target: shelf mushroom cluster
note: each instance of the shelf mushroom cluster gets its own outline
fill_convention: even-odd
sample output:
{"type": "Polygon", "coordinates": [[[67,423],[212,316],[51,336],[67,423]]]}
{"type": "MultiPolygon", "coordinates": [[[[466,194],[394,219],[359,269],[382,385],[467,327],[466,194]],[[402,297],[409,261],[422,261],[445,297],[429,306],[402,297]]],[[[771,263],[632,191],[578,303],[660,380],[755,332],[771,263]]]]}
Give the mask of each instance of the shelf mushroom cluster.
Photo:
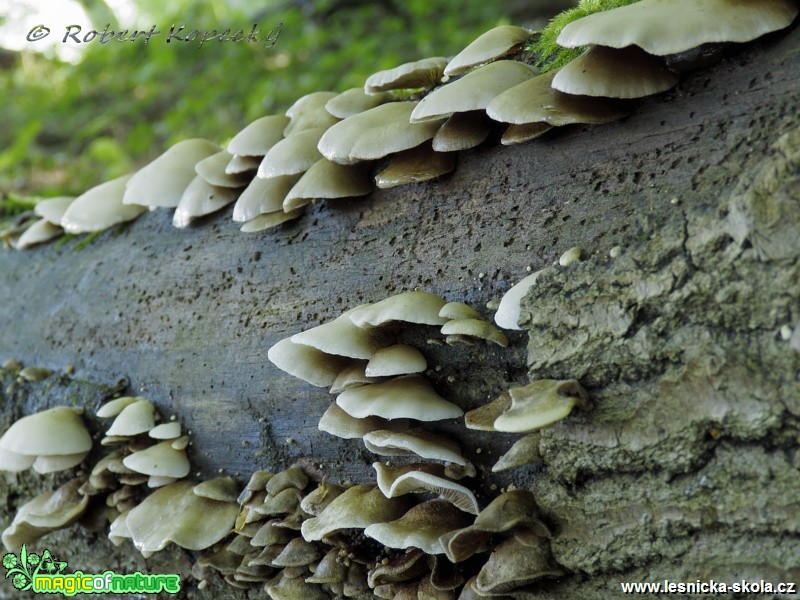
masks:
{"type": "Polygon", "coordinates": [[[369,195],[374,185],[386,188],[434,179],[455,170],[456,153],[483,144],[500,125],[505,128],[500,141],[505,145],[530,141],[557,127],[574,124],[601,124],[619,119],[633,111],[632,100],[666,91],[678,83],[680,75],[667,64],[679,54],[710,43],[743,43],[789,26],[798,14],[797,0],[765,0],[757,3],[738,0],[642,0],[632,4],[592,14],[566,25],[556,40],[564,48],[587,48],[583,54],[561,68],[542,73],[518,59],[532,34],[524,28],[507,25],[488,30],[453,58],[431,57],[372,74],[362,87],[339,93],[320,90],[299,98],[283,115],[264,116],[246,126],[223,148],[207,140],[191,139],[179,142],[138,172],[98,185],[76,198],[54,198],[43,202],[34,210],[41,219],[26,221],[3,235],[20,250],[67,233],[95,232],[138,217],[148,208],[174,208],[173,225],[183,227],[234,202],[233,218],[246,233],[271,228],[301,216],[305,206],[319,199],[331,200],[369,195]]]}

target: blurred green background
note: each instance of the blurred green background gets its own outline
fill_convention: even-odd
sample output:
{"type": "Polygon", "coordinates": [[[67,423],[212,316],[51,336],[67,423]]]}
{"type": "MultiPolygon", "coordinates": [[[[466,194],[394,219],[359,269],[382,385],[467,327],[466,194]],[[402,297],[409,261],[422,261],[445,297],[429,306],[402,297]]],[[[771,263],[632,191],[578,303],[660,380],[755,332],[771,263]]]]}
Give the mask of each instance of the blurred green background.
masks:
{"type": "MultiPolygon", "coordinates": [[[[77,194],[101,182],[136,169],[182,138],[204,137],[222,144],[254,118],[284,111],[301,95],[318,90],[340,91],[360,85],[370,73],[429,56],[455,54],[478,35],[497,24],[510,23],[539,28],[559,10],[573,4],[568,0],[512,1],[501,3],[476,0],[214,0],[210,2],[146,0],[83,0],[76,3],[85,10],[89,22],[80,25],[101,30],[110,22],[112,29],[148,29],[155,24],[161,32],[146,45],[138,41],[82,44],[68,62],[58,57],[54,47],[43,53],[38,41],[0,50],[0,93],[3,99],[0,115],[0,198],[77,194]],[[266,49],[263,44],[207,42],[201,49],[194,43],[164,43],[172,23],[199,29],[249,29],[255,23],[265,32],[283,24],[275,46],[266,49]]],[[[0,10],[0,26],[19,28],[3,39],[25,40],[20,14],[34,10],[45,10],[61,3],[53,0],[5,0],[0,10]]],[[[52,38],[60,41],[65,29],[53,24],[52,38]]]]}

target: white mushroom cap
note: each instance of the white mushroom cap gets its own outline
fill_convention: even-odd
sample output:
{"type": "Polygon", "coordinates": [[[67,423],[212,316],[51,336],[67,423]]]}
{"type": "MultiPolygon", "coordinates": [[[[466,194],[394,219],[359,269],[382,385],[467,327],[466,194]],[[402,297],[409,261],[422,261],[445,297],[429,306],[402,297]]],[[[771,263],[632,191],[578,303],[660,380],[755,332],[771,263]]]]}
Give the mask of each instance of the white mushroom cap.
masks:
{"type": "Polygon", "coordinates": [[[317,147],[318,142],[327,129],[321,128],[311,128],[296,133],[282,140],[272,147],[262,160],[258,169],[258,177],[264,179],[288,175],[300,175],[312,167],[322,156],[317,147]]]}
{"type": "Polygon", "coordinates": [[[379,349],[386,346],[384,337],[380,332],[356,326],[351,320],[350,315],[358,308],[344,313],[339,317],[332,321],[293,335],[290,339],[295,344],[310,346],[329,354],[353,358],[368,359],[379,349]]]}
{"type": "Polygon", "coordinates": [[[149,437],[156,439],[170,440],[178,438],[181,436],[181,427],[179,421],[172,421],[170,422],[161,424],[150,429],[148,433],[149,437]]]}
{"type": "Polygon", "coordinates": [[[178,142],[150,163],[131,176],[124,188],[123,203],[151,207],[176,207],[183,192],[195,176],[195,165],[200,161],[218,152],[220,147],[205,139],[190,139],[178,142]]]}
{"type": "Polygon", "coordinates": [[[760,0],[755,2],[736,0],[705,0],[701,3],[690,0],[641,0],[640,2],[593,14],[573,22],[564,27],[557,39],[559,45],[570,48],[591,45],[600,45],[618,48],[635,45],[654,55],[661,56],[682,52],[711,42],[747,42],[767,33],[787,27],[798,14],[798,5],[791,0],[760,0]]]}
{"type": "Polygon", "coordinates": [[[303,207],[288,212],[280,211],[262,214],[257,216],[243,224],[239,231],[247,233],[257,232],[276,227],[286,222],[299,218],[305,212],[303,207]]]}
{"type": "Polygon", "coordinates": [[[554,127],[546,122],[532,122],[534,123],[516,124],[510,124],[501,137],[501,145],[512,145],[527,142],[539,138],[554,127]]]}
{"type": "Polygon", "coordinates": [[[381,92],[399,89],[418,88],[432,88],[440,82],[447,64],[447,59],[443,57],[432,57],[417,61],[406,63],[394,68],[377,72],[368,77],[365,83],[364,90],[367,94],[377,94],[381,92]]]}
{"type": "Polygon", "coordinates": [[[290,117],[290,121],[283,131],[283,135],[287,137],[291,134],[295,134],[306,129],[319,128],[326,129],[340,121],[325,109],[327,102],[339,95],[335,92],[321,91],[307,94],[296,101],[286,112],[286,116],[290,117]]]}
{"type": "Polygon", "coordinates": [[[96,413],[96,416],[100,418],[108,418],[117,416],[121,411],[129,405],[140,400],[144,399],[140,397],[134,397],[126,396],[111,400],[99,408],[96,413]]]}
{"type": "Polygon", "coordinates": [[[536,71],[529,65],[515,61],[501,60],[481,67],[469,73],[460,79],[438,88],[421,100],[410,116],[410,121],[417,122],[447,117],[454,113],[485,109],[494,98],[505,91],[536,76],[536,71]]]}
{"type": "Polygon", "coordinates": [[[371,357],[365,369],[365,375],[369,377],[381,377],[401,375],[424,372],[427,368],[427,363],[421,352],[412,346],[402,344],[398,344],[377,350],[371,357]]]}
{"type": "Polygon", "coordinates": [[[385,189],[413,183],[418,183],[431,180],[449,173],[455,170],[456,163],[455,152],[435,152],[430,145],[426,143],[419,146],[394,155],[389,162],[375,177],[376,186],[381,189],[385,189]]]}
{"type": "Polygon", "coordinates": [[[350,362],[341,356],[332,355],[322,351],[313,346],[294,342],[289,338],[284,338],[274,345],[268,351],[268,359],[280,369],[291,375],[318,387],[329,387],[335,379],[339,372],[350,362]]]}
{"type": "Polygon", "coordinates": [[[548,269],[543,269],[527,276],[507,291],[501,300],[494,317],[495,323],[504,329],[517,330],[521,329],[518,324],[521,308],[520,303],[529,290],[536,282],[539,276],[548,269]]]}
{"type": "Polygon", "coordinates": [[[266,179],[258,177],[253,178],[247,187],[242,193],[234,206],[233,213],[233,222],[245,222],[254,219],[260,215],[279,211],[283,211],[283,202],[289,192],[300,179],[300,174],[266,179]]]}
{"type": "Polygon", "coordinates": [[[477,310],[467,304],[460,302],[448,302],[439,310],[439,316],[446,319],[481,319],[483,318],[477,310]]]}
{"type": "Polygon", "coordinates": [[[473,111],[469,112],[461,112],[454,114],[445,121],[437,131],[432,140],[432,149],[437,152],[449,152],[460,151],[476,147],[487,139],[492,129],[492,122],[486,115],[484,111],[473,111]]]}
{"type": "Polygon", "coordinates": [[[449,462],[464,466],[470,463],[462,456],[460,446],[454,441],[442,435],[419,428],[402,431],[377,430],[364,435],[363,440],[366,447],[369,451],[385,456],[418,456],[425,459],[449,462]]]}
{"type": "Polygon", "coordinates": [[[47,455],[37,456],[32,466],[37,473],[44,474],[65,470],[71,468],[80,464],[87,455],[87,452],[77,452],[79,453],[60,455],[47,455]]]}
{"type": "Polygon", "coordinates": [[[393,378],[384,382],[351,388],[346,390],[337,396],[336,403],[350,415],[359,418],[377,416],[388,419],[413,418],[422,421],[433,421],[460,417],[464,413],[459,407],[438,395],[424,378],[416,375],[393,378]]]}
{"type": "Polygon", "coordinates": [[[398,419],[390,421],[377,417],[370,417],[359,419],[351,416],[334,403],[330,405],[321,418],[318,425],[319,430],[344,439],[363,438],[367,433],[379,430],[386,430],[399,431],[408,428],[408,421],[404,419],[398,419]]]}
{"type": "Polygon", "coordinates": [[[445,550],[439,540],[441,536],[452,531],[468,526],[469,520],[466,514],[447,501],[443,500],[431,500],[422,503],[412,508],[401,517],[393,521],[373,524],[364,529],[364,534],[389,548],[404,549],[411,547],[420,548],[428,555],[444,554],[445,550]]]}
{"type": "Polygon", "coordinates": [[[448,63],[444,71],[444,75],[451,76],[462,74],[473,67],[504,57],[520,49],[530,35],[528,31],[520,27],[506,25],[496,27],[482,34],[467,46],[448,63]]]}
{"type": "Polygon", "coordinates": [[[117,224],[133,220],[146,211],[146,207],[135,204],[123,204],[126,182],[130,179],[131,175],[126,175],[94,187],[85,192],[73,201],[63,215],[61,225],[66,232],[75,234],[101,231],[117,224]]]}
{"type": "Polygon", "coordinates": [[[92,441],[90,436],[77,412],[70,407],[57,407],[27,416],[15,421],[0,439],[0,449],[10,453],[31,456],[56,456],[73,455],[80,453],[86,454],[91,449],[92,441]]]}
{"type": "Polygon", "coordinates": [[[350,320],[356,325],[360,327],[378,326],[395,320],[413,323],[433,325],[444,325],[448,320],[439,316],[439,312],[446,302],[438,296],[423,291],[410,291],[395,295],[373,304],[367,304],[352,310],[349,314],[350,320]]]}
{"type": "Polygon", "coordinates": [[[433,137],[441,124],[437,122],[422,124],[411,123],[409,120],[418,102],[390,102],[351,116],[330,128],[320,139],[318,147],[323,156],[332,161],[342,164],[353,164],[358,162],[378,159],[417,146],[433,137]]]}
{"type": "Polygon", "coordinates": [[[576,405],[586,410],[591,406],[588,400],[588,395],[576,380],[566,380],[562,381],[545,379],[531,382],[528,386],[508,389],[512,400],[510,408],[497,417],[493,425],[497,431],[514,432],[528,432],[548,426],[568,416],[576,405]]]}
{"type": "Polygon", "coordinates": [[[35,455],[27,455],[21,454],[0,448],[0,471],[17,472],[25,470],[32,467],[37,458],[35,455]]]}
{"type": "Polygon", "coordinates": [[[351,88],[328,101],[325,106],[326,110],[332,115],[339,119],[344,119],[351,116],[365,111],[380,105],[391,100],[392,96],[388,93],[366,94],[363,88],[351,88]]]}
{"type": "Polygon", "coordinates": [[[123,459],[123,465],[136,472],[152,476],[181,478],[187,476],[190,470],[190,465],[185,450],[176,450],[172,445],[172,441],[168,440],[132,454],[123,459]]]}
{"type": "Polygon", "coordinates": [[[555,70],[540,75],[508,89],[494,98],[486,108],[487,115],[497,121],[516,124],[536,123],[544,122],[554,126],[560,126],[579,123],[598,124],[607,123],[621,118],[631,112],[617,101],[605,98],[565,94],[552,88],[552,82],[560,70],[555,70]]]}
{"type": "Polygon", "coordinates": [[[229,154],[245,156],[264,156],[271,147],[283,138],[283,132],[289,121],[288,116],[278,115],[272,115],[259,118],[248,125],[237,134],[228,144],[226,148],[229,154]]]}
{"type": "Polygon", "coordinates": [[[143,398],[136,398],[135,402],[127,404],[119,413],[105,434],[108,436],[132,436],[147,432],[155,426],[155,408],[151,402],[143,398]]]}
{"type": "Polygon", "coordinates": [[[55,225],[60,225],[64,213],[75,198],[71,196],[62,196],[45,199],[38,202],[34,207],[34,213],[38,216],[46,220],[55,225]]]}
{"type": "Polygon", "coordinates": [[[229,175],[251,175],[251,172],[257,170],[261,160],[261,156],[245,156],[236,154],[232,156],[225,168],[225,173],[229,175]]]}
{"type": "Polygon", "coordinates": [[[351,387],[379,382],[382,379],[378,377],[368,377],[365,371],[368,361],[364,360],[356,360],[349,366],[341,370],[329,388],[329,392],[333,394],[338,394],[351,387]]]}
{"type": "Polygon", "coordinates": [[[372,191],[372,187],[363,169],[359,166],[347,166],[335,163],[323,158],[316,162],[298,181],[292,188],[284,199],[283,206],[284,211],[291,211],[310,203],[314,199],[334,199],[367,195],[372,191]]]}
{"type": "Polygon", "coordinates": [[[209,185],[201,176],[196,176],[184,192],[173,216],[173,225],[178,228],[186,228],[195,218],[210,214],[226,206],[235,200],[238,195],[237,191],[233,189],[209,185]]]}
{"type": "Polygon", "coordinates": [[[20,236],[13,245],[16,249],[21,250],[29,248],[35,245],[49,241],[63,234],[63,230],[59,225],[55,225],[45,219],[41,219],[32,223],[20,236]]]}
{"type": "Polygon", "coordinates": [[[233,503],[237,503],[238,492],[235,480],[231,477],[218,477],[197,484],[191,491],[196,495],[214,500],[233,503]]]}
{"type": "Polygon", "coordinates": [[[665,67],[663,61],[645,52],[635,45],[620,49],[598,46],[593,46],[582,55],[561,68],[552,80],[552,88],[568,94],[620,98],[637,98],[665,91],[678,83],[679,76],[665,67]]]}
{"type": "Polygon", "coordinates": [[[403,467],[401,473],[395,474],[381,473],[382,465],[376,462],[372,464],[378,473],[378,482],[383,481],[383,487],[379,488],[388,497],[392,498],[416,492],[433,492],[452,503],[461,510],[477,515],[480,510],[478,503],[473,493],[467,488],[431,470],[429,465],[422,468],[406,471],[403,467]],[[385,484],[390,484],[387,490],[385,484]]]}
{"type": "Polygon", "coordinates": [[[451,320],[444,324],[441,329],[442,334],[447,335],[458,335],[475,337],[487,340],[495,343],[503,347],[508,346],[509,340],[504,334],[491,324],[481,319],[469,318],[467,319],[457,319],[451,320]]]}
{"type": "Polygon", "coordinates": [[[202,178],[209,184],[215,186],[235,188],[242,187],[248,180],[246,175],[238,174],[230,174],[226,173],[226,169],[233,156],[225,150],[223,150],[196,163],[195,168],[196,174],[202,178]]]}

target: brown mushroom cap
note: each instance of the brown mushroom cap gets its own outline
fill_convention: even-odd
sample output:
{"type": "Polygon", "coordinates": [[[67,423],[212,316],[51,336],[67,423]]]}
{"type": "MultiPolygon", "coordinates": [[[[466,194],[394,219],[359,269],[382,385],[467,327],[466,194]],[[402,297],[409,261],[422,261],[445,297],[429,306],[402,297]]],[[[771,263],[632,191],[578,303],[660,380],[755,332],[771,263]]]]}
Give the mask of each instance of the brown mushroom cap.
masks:
{"type": "Polygon", "coordinates": [[[399,89],[414,88],[432,88],[440,82],[447,64],[447,59],[443,57],[433,57],[407,63],[394,68],[377,72],[367,78],[364,88],[366,94],[377,94],[381,92],[399,89]]]}
{"type": "Polygon", "coordinates": [[[692,0],[642,0],[633,4],[595,13],[573,22],[564,27],[557,39],[559,45],[570,48],[591,45],[600,45],[618,48],[635,45],[654,55],[661,56],[682,52],[711,42],[747,42],[767,33],[787,27],[798,14],[798,5],[791,0],[763,0],[753,1],[731,0],[706,0],[699,2],[692,0]]]}
{"type": "Polygon", "coordinates": [[[496,27],[482,34],[467,46],[448,63],[444,71],[445,75],[452,76],[461,74],[474,67],[506,56],[520,49],[530,35],[527,30],[517,26],[506,25],[496,27]]]}
{"type": "Polygon", "coordinates": [[[562,92],[573,95],[596,96],[615,98],[637,98],[665,91],[678,83],[679,76],[665,67],[662,60],[653,56],[634,46],[619,49],[602,46],[593,46],[583,54],[560,69],[553,79],[551,87],[562,92]]]}

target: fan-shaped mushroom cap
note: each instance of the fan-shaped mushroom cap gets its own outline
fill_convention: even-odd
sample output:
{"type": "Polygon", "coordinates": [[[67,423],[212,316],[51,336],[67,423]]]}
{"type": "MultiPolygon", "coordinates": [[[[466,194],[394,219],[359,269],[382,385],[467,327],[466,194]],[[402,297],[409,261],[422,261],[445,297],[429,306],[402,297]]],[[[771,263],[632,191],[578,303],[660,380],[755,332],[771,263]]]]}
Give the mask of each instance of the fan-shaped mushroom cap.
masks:
{"type": "Polygon", "coordinates": [[[250,539],[250,545],[256,547],[263,547],[277,545],[283,546],[294,537],[293,531],[273,525],[279,521],[276,518],[262,523],[259,522],[260,527],[254,536],[250,539]]]}
{"type": "Polygon", "coordinates": [[[460,302],[448,302],[439,310],[439,316],[446,319],[468,319],[466,318],[483,319],[479,312],[467,304],[460,302]]]}
{"type": "Polygon", "coordinates": [[[390,466],[384,463],[375,461],[372,465],[376,472],[376,482],[379,488],[387,497],[391,497],[392,487],[397,479],[402,476],[412,472],[422,472],[442,478],[446,478],[445,471],[446,467],[442,464],[430,463],[414,463],[398,466],[390,466]]]}
{"type": "Polygon", "coordinates": [[[458,80],[437,89],[421,100],[410,116],[411,123],[447,117],[454,113],[486,109],[490,102],[500,94],[536,76],[536,71],[528,65],[515,61],[501,60],[476,69],[458,80]]]}
{"type": "Polygon", "coordinates": [[[259,166],[258,173],[258,178],[270,178],[288,175],[297,175],[305,172],[319,160],[323,157],[317,148],[318,142],[327,129],[313,127],[294,134],[278,142],[264,157],[259,166]]]}
{"type": "Polygon", "coordinates": [[[32,467],[37,458],[35,455],[23,455],[0,448],[0,471],[17,472],[25,470],[32,467]]]}
{"type": "Polygon", "coordinates": [[[303,490],[309,483],[308,477],[302,468],[298,466],[293,466],[274,475],[266,484],[265,490],[271,495],[276,495],[287,489],[293,488],[299,490],[303,490]]]}
{"type": "Polygon", "coordinates": [[[293,335],[290,339],[293,343],[311,346],[329,354],[353,358],[368,359],[379,349],[386,346],[384,337],[380,332],[359,327],[351,321],[350,316],[357,308],[346,312],[332,321],[293,335]]]}
{"type": "Polygon", "coordinates": [[[501,300],[494,318],[496,324],[500,327],[513,330],[520,330],[518,323],[520,315],[520,305],[522,300],[529,290],[536,282],[539,276],[548,269],[543,269],[527,276],[507,291],[501,300]]]}
{"type": "Polygon", "coordinates": [[[123,204],[123,198],[126,182],[130,179],[131,175],[125,175],[94,187],[85,192],[74,200],[66,210],[61,221],[61,225],[66,232],[75,234],[101,231],[117,224],[133,220],[146,211],[146,207],[136,204],[123,204]]]}
{"type": "Polygon", "coordinates": [[[136,548],[145,555],[162,549],[171,542],[189,550],[201,550],[209,547],[222,539],[231,531],[238,512],[238,506],[233,502],[215,500],[193,493],[194,483],[187,481],[180,481],[160,488],[151,494],[129,512],[126,518],[126,524],[136,548]]]}
{"type": "Polygon", "coordinates": [[[273,115],[259,118],[248,125],[238,133],[234,137],[228,144],[226,148],[229,154],[245,156],[264,156],[272,146],[283,138],[283,131],[289,123],[289,116],[273,115]]]}
{"type": "Polygon", "coordinates": [[[75,198],[71,196],[62,196],[45,199],[40,201],[34,206],[34,213],[38,216],[54,225],[60,225],[63,215],[75,198]]]}
{"type": "Polygon", "coordinates": [[[593,46],[583,54],[560,69],[552,81],[552,87],[567,94],[616,98],[637,98],[665,91],[677,84],[679,78],[677,74],[666,68],[661,60],[645,52],[636,46],[619,49],[602,46],[593,46]]]}
{"type": "Polygon", "coordinates": [[[35,458],[29,461],[19,457],[21,455],[33,457],[44,456],[49,457],[70,456],[73,461],[78,454],[86,455],[92,447],[92,441],[78,413],[70,407],[57,407],[24,417],[13,423],[0,439],[0,459],[5,459],[0,465],[5,470],[21,470],[35,464],[35,458]]]}
{"type": "Polygon", "coordinates": [[[35,245],[49,241],[63,234],[63,230],[60,225],[55,225],[43,218],[32,223],[20,236],[13,245],[16,249],[21,250],[29,248],[35,245]]]}
{"type": "Polygon", "coordinates": [[[682,52],[707,43],[718,42],[747,42],[767,33],[788,27],[798,14],[798,5],[790,0],[763,0],[756,2],[743,2],[739,0],[707,0],[703,2],[694,2],[690,0],[674,0],[668,3],[661,0],[642,0],[633,4],[593,14],[575,21],[564,27],[557,39],[559,45],[570,48],[591,45],[600,45],[618,48],[635,45],[654,55],[662,56],[682,52]]]}
{"type": "Polygon", "coordinates": [[[304,208],[300,208],[288,212],[278,211],[259,215],[243,224],[239,231],[246,233],[252,233],[276,227],[286,222],[299,218],[304,212],[304,208]]]}
{"type": "MultiPolygon", "coordinates": [[[[119,412],[106,433],[107,436],[133,436],[147,432],[155,426],[155,409],[153,405],[150,401],[143,398],[134,398],[134,402],[126,404],[123,409],[119,412]]],[[[116,405],[115,407],[110,410],[116,410],[116,405]]]]}
{"type": "Polygon", "coordinates": [[[539,138],[554,127],[546,122],[532,122],[534,123],[516,124],[512,124],[506,129],[501,138],[501,145],[512,145],[527,142],[539,138]]]}
{"type": "Polygon", "coordinates": [[[531,34],[521,27],[507,25],[496,27],[482,34],[467,46],[448,63],[444,71],[444,75],[451,76],[461,74],[476,66],[501,58],[519,50],[531,34]]]}
{"type": "Polygon", "coordinates": [[[38,473],[45,474],[55,472],[71,468],[81,463],[86,456],[88,452],[80,452],[78,453],[63,455],[37,456],[31,467],[38,473]]]}
{"type": "Polygon", "coordinates": [[[492,129],[492,122],[486,115],[484,111],[473,111],[469,112],[461,112],[454,114],[445,121],[437,131],[432,140],[432,149],[437,152],[449,152],[460,151],[476,147],[487,139],[492,129]]]}
{"type": "Polygon", "coordinates": [[[381,189],[386,189],[412,183],[418,183],[431,180],[451,172],[456,168],[455,152],[435,152],[430,145],[426,143],[416,147],[399,153],[392,157],[386,167],[377,173],[375,177],[376,186],[381,189]]]}
{"type": "Polygon", "coordinates": [[[327,102],[339,95],[335,92],[321,91],[307,94],[296,101],[286,112],[286,116],[291,118],[283,132],[284,137],[307,129],[320,128],[326,129],[340,121],[325,109],[327,102]]]}
{"type": "Polygon", "coordinates": [[[444,324],[441,329],[441,333],[445,335],[459,335],[479,338],[493,342],[503,347],[508,346],[509,340],[504,334],[491,324],[481,319],[468,318],[470,319],[457,319],[451,320],[444,324]]]}
{"type": "Polygon", "coordinates": [[[345,357],[328,354],[310,345],[293,342],[291,338],[284,338],[268,349],[268,359],[280,369],[291,375],[318,387],[329,387],[349,361],[345,357]]]}
{"type": "Polygon", "coordinates": [[[130,469],[139,473],[153,476],[183,478],[190,472],[190,465],[184,450],[176,450],[172,445],[172,441],[168,440],[132,454],[123,459],[123,464],[130,469]]]}
{"type": "Polygon", "coordinates": [[[325,555],[313,571],[313,575],[305,579],[306,583],[325,584],[344,582],[347,572],[347,567],[342,560],[339,560],[340,549],[334,548],[325,554],[325,555]]]}
{"type": "Polygon", "coordinates": [[[232,155],[225,150],[219,152],[201,160],[195,166],[195,172],[210,185],[222,187],[238,188],[244,185],[248,180],[247,176],[240,173],[234,174],[230,174],[226,173],[227,166],[232,158],[232,155]]]}
{"type": "Polygon", "coordinates": [[[445,300],[436,295],[420,291],[410,291],[395,295],[373,304],[365,304],[350,311],[349,317],[352,322],[359,327],[378,326],[395,320],[413,323],[433,325],[444,325],[448,319],[439,316],[439,312],[445,304],[445,300]]]}
{"type": "Polygon", "coordinates": [[[366,94],[363,88],[352,88],[341,93],[327,102],[325,107],[328,112],[339,119],[344,119],[353,115],[363,112],[392,100],[391,94],[387,93],[366,94]]]}
{"type": "Polygon", "coordinates": [[[410,345],[398,344],[377,350],[370,359],[365,369],[365,375],[369,377],[380,377],[393,376],[424,372],[427,368],[427,363],[420,351],[410,345]]]}
{"type": "Polygon", "coordinates": [[[544,122],[554,126],[560,126],[579,123],[598,124],[606,123],[621,118],[630,112],[624,108],[616,101],[610,99],[566,94],[552,88],[552,81],[560,70],[554,70],[528,80],[505,91],[494,98],[486,108],[487,115],[497,121],[518,124],[537,122],[544,122]]]}
{"type": "Polygon", "coordinates": [[[388,497],[392,498],[415,492],[425,491],[439,494],[444,499],[452,503],[461,510],[475,515],[479,514],[479,507],[475,496],[468,488],[442,476],[434,465],[409,465],[397,468],[388,468],[377,462],[372,465],[376,469],[378,482],[382,493],[388,497]]]}
{"type": "Polygon", "coordinates": [[[308,565],[320,559],[321,553],[316,545],[303,539],[302,536],[289,541],[281,552],[272,562],[272,566],[283,567],[300,567],[308,565]]]}
{"type": "Polygon", "coordinates": [[[412,508],[401,517],[389,522],[375,523],[365,528],[364,533],[385,546],[398,549],[405,549],[411,547],[421,548],[427,555],[444,554],[444,549],[439,541],[439,537],[444,534],[467,526],[469,519],[466,514],[455,507],[450,502],[443,500],[431,500],[422,503],[412,508]]]}
{"type": "Polygon", "coordinates": [[[320,419],[318,426],[319,430],[344,439],[362,438],[366,434],[373,431],[387,429],[394,431],[399,431],[407,428],[409,422],[405,419],[398,419],[390,421],[377,417],[357,418],[351,416],[335,404],[331,404],[320,419]]]}
{"type": "Polygon", "coordinates": [[[319,586],[312,584],[306,583],[303,577],[287,577],[286,570],[282,570],[277,576],[269,581],[264,587],[264,589],[272,600],[329,600],[330,596],[319,586]]]}
{"type": "Polygon", "coordinates": [[[225,173],[232,176],[241,175],[252,176],[252,172],[257,170],[261,161],[261,156],[244,156],[236,154],[232,156],[225,168],[225,173]]]}
{"type": "Polygon", "coordinates": [[[530,584],[539,579],[547,577],[557,577],[563,575],[563,571],[553,563],[550,553],[549,544],[546,538],[532,537],[524,544],[519,536],[515,535],[497,546],[479,573],[473,585],[478,593],[497,595],[511,592],[516,589],[530,584]]]}
{"type": "Polygon", "coordinates": [[[338,394],[348,388],[378,382],[382,379],[378,377],[368,377],[365,372],[368,360],[356,360],[349,366],[344,368],[338,375],[330,387],[329,392],[333,394],[338,394]]]}
{"type": "Polygon", "coordinates": [[[266,471],[260,470],[254,472],[245,488],[242,492],[237,500],[240,505],[248,503],[255,493],[265,491],[266,485],[273,475],[266,471]]]}
{"type": "Polygon", "coordinates": [[[377,454],[387,456],[408,456],[415,455],[427,459],[444,461],[466,466],[469,462],[462,456],[460,446],[454,441],[440,434],[431,432],[420,427],[399,432],[384,430],[378,430],[365,434],[363,440],[365,445],[368,450],[377,454]]]}
{"type": "Polygon", "coordinates": [[[399,517],[410,508],[410,501],[403,499],[390,499],[383,495],[379,489],[369,483],[349,488],[330,503],[317,517],[313,517],[303,522],[301,530],[303,538],[308,541],[315,541],[322,540],[331,534],[343,529],[363,529],[374,523],[390,521],[399,517]]]}
{"type": "Polygon", "coordinates": [[[179,422],[175,421],[171,421],[154,427],[148,432],[148,436],[155,439],[169,440],[173,440],[181,436],[181,427],[179,422]]]}
{"type": "Polygon", "coordinates": [[[406,63],[394,68],[377,72],[368,77],[365,83],[364,90],[367,94],[377,94],[381,92],[399,89],[420,88],[431,88],[439,84],[447,64],[447,59],[443,57],[432,57],[417,61],[406,63]]]}
{"type": "Polygon", "coordinates": [[[392,379],[387,381],[348,389],[337,396],[336,403],[350,415],[359,418],[374,416],[390,419],[403,418],[412,418],[423,421],[433,421],[459,417],[464,413],[459,407],[438,395],[423,377],[412,375],[392,379]]]}
{"type": "Polygon", "coordinates": [[[524,436],[516,441],[506,453],[502,455],[492,467],[492,472],[497,472],[541,461],[541,457],[539,453],[539,446],[540,436],[535,433],[524,436]]]}
{"type": "Polygon", "coordinates": [[[363,161],[374,160],[415,147],[432,138],[442,123],[436,122],[421,124],[410,123],[409,119],[418,102],[390,102],[351,116],[330,128],[320,139],[318,147],[323,156],[332,161],[342,164],[352,164],[363,161]]]}
{"type": "Polygon", "coordinates": [[[300,175],[291,175],[265,179],[258,177],[254,177],[242,193],[234,206],[232,221],[239,222],[244,222],[252,220],[263,214],[272,213],[283,211],[283,203],[288,193],[300,179],[300,175]]]}
{"type": "Polygon", "coordinates": [[[96,412],[96,416],[100,418],[108,418],[117,416],[129,405],[144,399],[140,397],[125,396],[111,400],[100,407],[96,412]]]}
{"type": "Polygon", "coordinates": [[[220,147],[205,139],[190,139],[177,142],[165,152],[130,177],[124,187],[122,203],[152,207],[176,207],[184,191],[196,175],[195,166],[198,162],[218,152],[220,147]]]}
{"type": "Polygon", "coordinates": [[[196,495],[213,500],[224,502],[233,503],[237,503],[238,490],[235,480],[231,477],[220,477],[202,482],[194,486],[192,492],[196,495]]]}
{"type": "Polygon", "coordinates": [[[348,488],[335,484],[323,480],[313,491],[305,495],[300,504],[300,508],[309,515],[316,516],[329,504],[348,488]]]}
{"type": "Polygon", "coordinates": [[[202,177],[198,176],[193,179],[184,192],[173,216],[173,225],[178,228],[186,228],[195,218],[210,214],[226,206],[235,200],[238,195],[238,191],[233,189],[210,185],[202,177]]]}
{"type": "Polygon", "coordinates": [[[512,400],[511,407],[495,419],[494,427],[497,431],[518,432],[529,432],[552,424],[566,417],[576,405],[584,409],[590,408],[587,393],[576,380],[562,380],[536,380],[526,386],[508,389],[512,400]]]}
{"type": "Polygon", "coordinates": [[[131,534],[127,527],[126,521],[127,513],[130,511],[125,511],[120,514],[117,517],[109,526],[108,537],[114,546],[119,546],[126,540],[132,538],[131,534]]]}
{"type": "Polygon", "coordinates": [[[298,509],[302,496],[301,491],[294,487],[288,487],[273,495],[268,495],[260,506],[256,504],[252,506],[251,510],[260,515],[267,516],[288,515],[293,513],[298,509]]]}
{"type": "Polygon", "coordinates": [[[315,199],[333,199],[362,196],[370,193],[372,189],[370,182],[361,166],[347,166],[335,163],[323,158],[316,162],[309,170],[305,172],[285,197],[283,204],[283,210],[287,212],[308,204],[315,199]]]}
{"type": "Polygon", "coordinates": [[[30,544],[49,532],[66,527],[76,521],[84,512],[88,504],[88,497],[79,493],[79,489],[83,483],[83,479],[74,479],[54,491],[48,491],[36,497],[19,508],[11,524],[2,534],[2,541],[7,550],[15,551],[24,544],[30,544]]]}

